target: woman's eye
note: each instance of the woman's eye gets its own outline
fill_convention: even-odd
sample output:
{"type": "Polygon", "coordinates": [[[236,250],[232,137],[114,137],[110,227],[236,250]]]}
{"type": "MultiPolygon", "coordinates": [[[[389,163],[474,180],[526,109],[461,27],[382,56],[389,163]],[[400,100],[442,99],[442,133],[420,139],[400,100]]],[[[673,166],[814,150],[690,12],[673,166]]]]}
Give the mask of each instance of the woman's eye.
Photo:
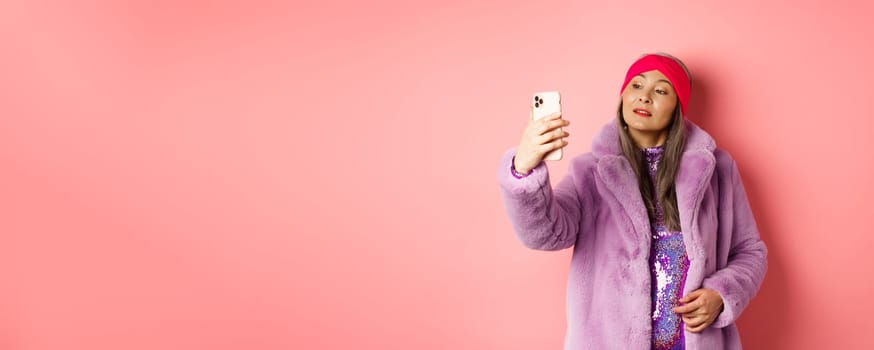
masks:
{"type": "Polygon", "coordinates": [[[667,94],[667,91],[659,89],[660,90],[656,90],[658,94],[665,95],[667,94]]]}
{"type": "Polygon", "coordinates": [[[638,89],[641,87],[641,84],[637,83],[633,83],[632,86],[633,88],[638,89]]]}

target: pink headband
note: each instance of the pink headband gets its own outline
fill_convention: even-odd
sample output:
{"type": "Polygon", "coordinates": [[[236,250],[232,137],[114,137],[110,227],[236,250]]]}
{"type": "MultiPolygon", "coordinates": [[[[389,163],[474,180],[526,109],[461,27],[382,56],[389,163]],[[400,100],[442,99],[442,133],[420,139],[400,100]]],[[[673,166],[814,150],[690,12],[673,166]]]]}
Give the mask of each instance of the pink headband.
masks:
{"type": "Polygon", "coordinates": [[[641,73],[653,70],[657,70],[666,76],[671,83],[678,97],[683,115],[686,115],[686,107],[690,97],[691,91],[691,86],[689,78],[680,64],[668,57],[653,54],[649,54],[637,60],[629,69],[626,75],[620,94],[632,78],[641,73]]]}

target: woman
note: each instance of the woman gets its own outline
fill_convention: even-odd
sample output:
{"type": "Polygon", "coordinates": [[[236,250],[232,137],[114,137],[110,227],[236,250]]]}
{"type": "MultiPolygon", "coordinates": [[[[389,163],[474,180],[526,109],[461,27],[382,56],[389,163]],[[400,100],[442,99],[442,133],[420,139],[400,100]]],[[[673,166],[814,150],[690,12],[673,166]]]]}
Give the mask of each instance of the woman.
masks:
{"type": "Polygon", "coordinates": [[[574,246],[568,282],[566,349],[741,349],[739,334],[734,323],[759,288],[767,268],[767,248],[760,238],[735,162],[727,152],[717,148],[713,139],[703,130],[684,118],[691,91],[691,77],[683,62],[667,54],[642,55],[629,69],[624,82],[616,120],[606,124],[594,140],[591,152],[573,158],[567,175],[553,190],[543,158],[551,150],[566,147],[568,133],[559,128],[570,124],[558,114],[530,121],[518,146],[507,151],[501,160],[498,176],[504,203],[518,238],[530,249],[559,250],[574,246]]]}

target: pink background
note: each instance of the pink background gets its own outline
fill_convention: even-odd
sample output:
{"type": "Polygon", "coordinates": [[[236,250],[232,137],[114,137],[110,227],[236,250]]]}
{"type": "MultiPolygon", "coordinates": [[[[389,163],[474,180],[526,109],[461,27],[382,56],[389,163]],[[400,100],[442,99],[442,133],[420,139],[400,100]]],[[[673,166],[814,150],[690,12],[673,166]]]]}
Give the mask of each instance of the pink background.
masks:
{"type": "Polygon", "coordinates": [[[715,2],[687,1],[556,2],[448,1],[414,5],[407,1],[290,3],[259,1],[56,1],[0,3],[0,109],[0,349],[560,349],[565,332],[565,282],[571,250],[550,253],[527,250],[514,236],[500,200],[495,172],[501,152],[517,143],[526,122],[528,99],[533,91],[560,89],[571,136],[564,160],[549,164],[554,181],[565,175],[570,157],[588,151],[593,134],[613,116],[626,67],[642,52],[667,51],[685,60],[695,76],[690,118],[708,130],[737,159],[763,236],[770,249],[770,269],[761,291],[737,323],[749,349],[858,349],[874,347],[871,200],[874,195],[874,166],[871,111],[874,96],[872,8],[841,1],[794,1],[781,6],[752,1],[715,2]]]}

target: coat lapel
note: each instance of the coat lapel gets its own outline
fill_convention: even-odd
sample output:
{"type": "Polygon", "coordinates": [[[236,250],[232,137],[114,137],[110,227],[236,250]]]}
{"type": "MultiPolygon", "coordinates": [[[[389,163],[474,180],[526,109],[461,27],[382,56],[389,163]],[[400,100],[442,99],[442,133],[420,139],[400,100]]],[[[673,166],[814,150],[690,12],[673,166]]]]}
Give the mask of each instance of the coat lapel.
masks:
{"type": "Polygon", "coordinates": [[[675,180],[675,188],[682,232],[686,238],[686,249],[691,260],[696,260],[705,256],[702,233],[698,229],[698,210],[714,171],[716,162],[712,151],[701,149],[687,151],[683,156],[675,180]]]}
{"type": "MultiPolygon", "coordinates": [[[[690,260],[694,260],[692,269],[703,269],[703,264],[699,265],[698,260],[704,258],[703,238],[697,227],[697,211],[714,172],[716,161],[713,153],[717,147],[711,136],[690,121],[684,120],[687,132],[686,146],[675,181],[680,222],[690,260]]],[[[598,174],[601,181],[620,205],[616,206],[629,218],[635,237],[644,243],[640,246],[647,254],[651,238],[649,217],[641,197],[636,177],[629,164],[622,154],[617,135],[618,129],[614,120],[605,125],[593,142],[593,151],[598,158],[598,174]]]]}
{"type": "MultiPolygon", "coordinates": [[[[646,242],[645,246],[647,247],[650,240],[650,225],[647,211],[643,202],[636,177],[628,162],[623,156],[615,155],[605,155],[598,161],[598,174],[601,181],[613,196],[616,202],[620,203],[619,207],[629,219],[632,225],[635,236],[634,239],[646,242]]],[[[642,251],[648,254],[648,249],[642,251]]]]}
{"type": "Polygon", "coordinates": [[[712,138],[704,131],[691,123],[687,121],[687,138],[685,150],[675,180],[675,187],[681,228],[686,249],[690,263],[683,294],[685,295],[700,287],[702,281],[705,276],[706,262],[705,242],[713,232],[701,232],[699,222],[699,211],[715,170],[716,162],[714,153],[716,146],[712,138]]]}

